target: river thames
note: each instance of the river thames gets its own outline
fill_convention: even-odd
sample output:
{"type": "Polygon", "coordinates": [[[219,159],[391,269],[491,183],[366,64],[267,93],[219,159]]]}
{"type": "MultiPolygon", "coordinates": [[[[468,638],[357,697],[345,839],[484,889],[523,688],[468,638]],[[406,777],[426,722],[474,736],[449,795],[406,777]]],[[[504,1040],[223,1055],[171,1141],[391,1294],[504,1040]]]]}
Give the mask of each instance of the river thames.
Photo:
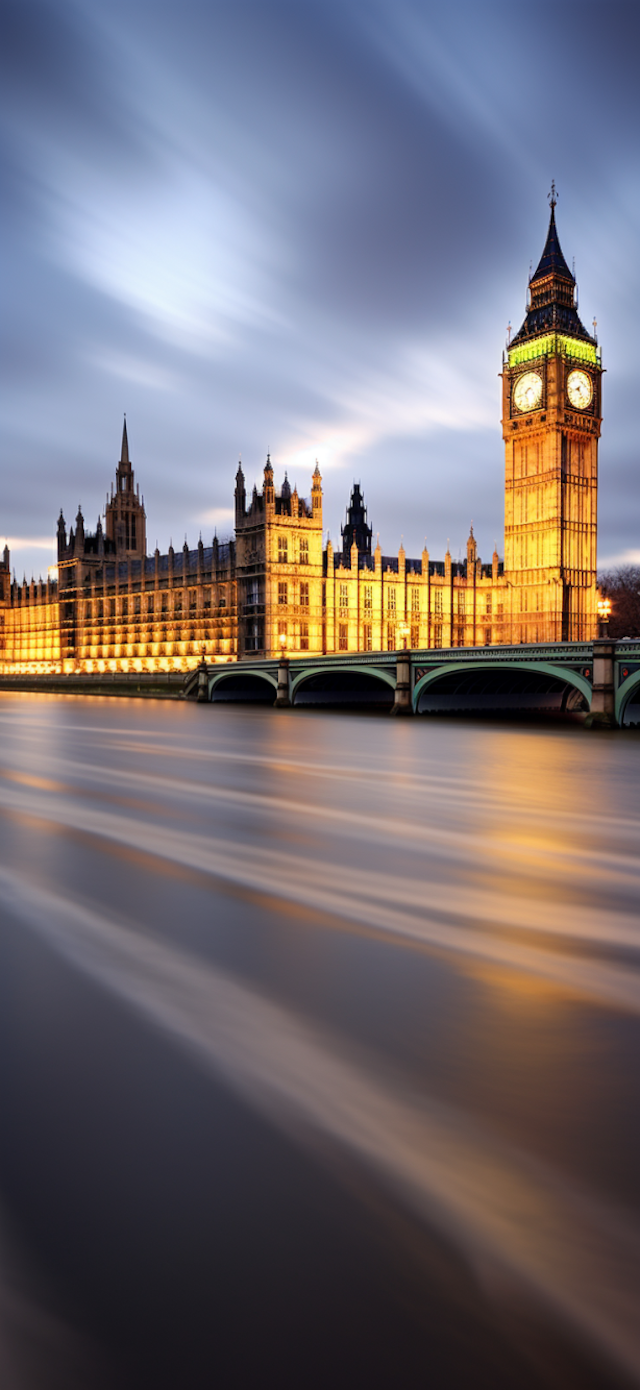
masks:
{"type": "Polygon", "coordinates": [[[634,732],[599,733],[576,726],[506,724],[27,694],[0,698],[0,1079],[0,1382],[10,1390],[277,1386],[290,1387],[588,1387],[640,1385],[640,737],[634,732]]]}

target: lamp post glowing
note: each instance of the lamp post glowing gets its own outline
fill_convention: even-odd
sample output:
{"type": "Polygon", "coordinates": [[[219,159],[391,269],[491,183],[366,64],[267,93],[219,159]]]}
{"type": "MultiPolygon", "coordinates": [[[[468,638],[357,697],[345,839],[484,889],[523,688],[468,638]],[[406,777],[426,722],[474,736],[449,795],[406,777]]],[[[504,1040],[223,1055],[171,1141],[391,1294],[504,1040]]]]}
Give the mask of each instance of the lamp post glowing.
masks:
{"type": "Polygon", "coordinates": [[[609,598],[599,598],[597,605],[599,628],[599,638],[606,638],[608,634],[608,624],[612,606],[609,598]]]}
{"type": "Polygon", "coordinates": [[[404,621],[398,625],[398,631],[403,645],[403,649],[407,650],[407,641],[410,631],[409,627],[404,621]]]}

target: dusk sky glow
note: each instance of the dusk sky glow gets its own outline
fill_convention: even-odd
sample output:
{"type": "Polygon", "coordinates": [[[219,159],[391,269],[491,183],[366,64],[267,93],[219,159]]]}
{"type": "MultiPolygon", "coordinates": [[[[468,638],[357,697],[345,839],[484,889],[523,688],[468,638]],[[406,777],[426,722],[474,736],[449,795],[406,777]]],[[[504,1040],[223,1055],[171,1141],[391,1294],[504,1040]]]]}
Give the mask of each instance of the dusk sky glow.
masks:
{"type": "Polygon", "coordinates": [[[550,179],[558,186],[557,223],[564,254],[578,277],[582,322],[596,318],[606,372],[600,466],[599,563],[640,558],[640,497],[636,416],[640,217],[638,53],[640,10],[636,3],[479,4],[376,0],[367,3],[181,0],[110,0],[108,7],[75,0],[3,0],[0,38],[3,208],[3,383],[0,415],[5,482],[0,530],[9,538],[18,579],[51,565],[59,507],[70,524],[80,503],[93,530],[115,470],[125,409],[132,460],[145,499],[149,548],[231,533],[234,477],[240,455],[250,491],[270,449],[278,487],[285,471],[306,497],[316,457],[324,479],[324,524],[336,542],[352,483],[359,480],[384,552],[419,555],[426,538],[432,558],[462,554],[472,520],[483,560],[503,544],[503,456],[498,375],[508,322],[521,326],[530,261],[537,264],[546,236],[550,179]]]}

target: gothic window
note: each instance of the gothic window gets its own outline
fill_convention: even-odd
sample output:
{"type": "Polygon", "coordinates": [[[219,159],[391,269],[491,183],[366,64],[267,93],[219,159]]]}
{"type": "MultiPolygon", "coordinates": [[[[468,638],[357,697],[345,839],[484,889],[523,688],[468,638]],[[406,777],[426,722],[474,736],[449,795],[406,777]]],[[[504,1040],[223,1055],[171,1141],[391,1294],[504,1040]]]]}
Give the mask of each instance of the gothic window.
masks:
{"type": "Polygon", "coordinates": [[[168,595],[166,591],[162,593],[161,608],[162,612],[165,613],[168,611],[168,595]]]}
{"type": "Polygon", "coordinates": [[[491,645],[491,629],[485,629],[484,638],[484,642],[486,646],[491,645]]]}
{"type": "Polygon", "coordinates": [[[128,597],[123,597],[121,603],[121,609],[122,617],[128,616],[128,597]]]}
{"type": "Polygon", "coordinates": [[[182,615],[182,593],[178,592],[175,596],[174,601],[174,615],[182,615]]]}
{"type": "Polygon", "coordinates": [[[396,613],[396,591],[395,587],[391,587],[388,591],[387,598],[387,604],[389,613],[396,613]]]}
{"type": "Polygon", "coordinates": [[[114,597],[109,600],[109,614],[112,619],[116,616],[116,601],[114,597]]]}
{"type": "Polygon", "coordinates": [[[436,614],[441,614],[443,611],[443,593],[441,588],[436,588],[434,594],[434,610],[436,614]]]}
{"type": "Polygon", "coordinates": [[[287,536],[278,535],[278,563],[288,563],[288,540],[287,536]]]}
{"type": "Polygon", "coordinates": [[[300,626],[300,650],[309,650],[309,630],[308,623],[303,622],[300,626]]]}
{"type": "Polygon", "coordinates": [[[134,596],[134,614],[140,614],[141,610],[141,597],[139,594],[134,596]]]}
{"type": "Polygon", "coordinates": [[[419,626],[412,626],[411,628],[410,643],[412,648],[416,648],[419,647],[419,626]]]}
{"type": "Polygon", "coordinates": [[[387,628],[387,650],[391,651],[395,650],[396,645],[395,632],[395,627],[390,623],[387,628]]]}
{"type": "Polygon", "coordinates": [[[340,623],[338,629],[339,636],[338,647],[340,651],[344,651],[348,650],[348,626],[344,623],[340,623]]]}
{"type": "Polygon", "coordinates": [[[300,584],[300,606],[307,608],[309,607],[309,583],[303,580],[300,584]]]}
{"type": "Polygon", "coordinates": [[[300,539],[300,563],[305,565],[309,563],[309,541],[306,537],[300,539]]]}
{"type": "Polygon", "coordinates": [[[365,611],[371,611],[372,607],[372,585],[364,585],[364,602],[363,606],[365,611]]]}
{"type": "Polygon", "coordinates": [[[278,604],[285,607],[288,603],[288,585],[287,581],[279,581],[278,586],[278,604]]]}
{"type": "Polygon", "coordinates": [[[204,606],[205,610],[210,610],[211,606],[211,587],[207,586],[204,590],[204,606]]]}
{"type": "Polygon", "coordinates": [[[363,628],[363,646],[365,651],[368,652],[372,651],[372,626],[367,624],[363,628]]]}
{"type": "Polygon", "coordinates": [[[147,595],[147,613],[152,616],[154,612],[154,594],[147,595]]]}
{"type": "Polygon", "coordinates": [[[457,596],[458,618],[464,618],[465,614],[465,596],[463,592],[459,592],[457,596]]]}
{"type": "Polygon", "coordinates": [[[442,624],[436,624],[434,630],[434,646],[437,648],[442,648],[442,624]]]}
{"type": "Polygon", "coordinates": [[[339,586],[339,605],[340,609],[348,609],[348,588],[347,584],[341,583],[339,586]]]}
{"type": "Polygon", "coordinates": [[[189,590],[189,604],[190,610],[196,609],[197,604],[197,592],[195,588],[189,590]]]}
{"type": "Polygon", "coordinates": [[[104,615],[104,605],[103,601],[99,601],[97,607],[97,616],[99,620],[103,619],[104,615]]]}
{"type": "Polygon", "coordinates": [[[487,615],[491,615],[492,611],[492,597],[488,596],[486,599],[485,608],[487,615]]]}
{"type": "Polygon", "coordinates": [[[226,608],[227,604],[227,599],[226,588],[222,585],[219,590],[218,605],[220,609],[226,608]]]}
{"type": "Polygon", "coordinates": [[[414,587],[411,592],[411,608],[412,612],[416,613],[420,611],[420,592],[418,588],[414,587]]]}

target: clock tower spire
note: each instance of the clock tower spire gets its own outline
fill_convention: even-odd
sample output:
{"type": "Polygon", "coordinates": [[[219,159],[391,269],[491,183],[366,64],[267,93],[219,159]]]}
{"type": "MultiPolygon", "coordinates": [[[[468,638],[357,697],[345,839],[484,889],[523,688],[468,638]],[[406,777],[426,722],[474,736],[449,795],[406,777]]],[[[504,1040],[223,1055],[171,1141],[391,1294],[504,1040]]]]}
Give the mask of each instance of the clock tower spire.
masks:
{"type": "Polygon", "coordinates": [[[536,270],[529,280],[525,318],[517,334],[509,340],[503,362],[503,436],[505,444],[505,575],[510,584],[512,640],[525,642],[588,641],[595,633],[596,611],[597,450],[601,424],[601,356],[595,338],[587,332],[578,315],[575,278],[562,253],[555,220],[556,190],[552,183],[550,217],[546,243],[536,270]]]}

